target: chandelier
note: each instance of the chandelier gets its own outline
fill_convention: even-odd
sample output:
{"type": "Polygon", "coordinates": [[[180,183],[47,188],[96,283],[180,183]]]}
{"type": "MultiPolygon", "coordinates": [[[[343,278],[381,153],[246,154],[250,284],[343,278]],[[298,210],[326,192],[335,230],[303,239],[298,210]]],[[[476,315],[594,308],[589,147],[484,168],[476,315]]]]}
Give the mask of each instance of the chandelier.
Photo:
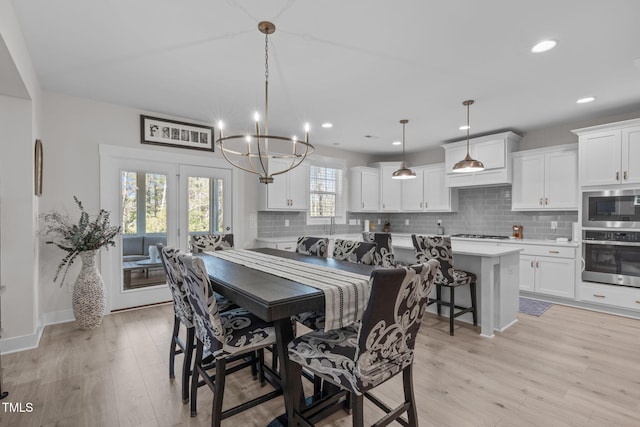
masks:
{"type": "Polygon", "coordinates": [[[475,102],[472,100],[464,100],[463,105],[467,107],[467,153],[465,158],[454,165],[452,172],[460,173],[469,172],[478,172],[484,170],[484,166],[482,162],[471,158],[470,153],[469,130],[470,132],[469,119],[469,107],[475,102]]]}
{"type": "Polygon", "coordinates": [[[403,128],[402,146],[403,152],[403,158],[401,168],[392,173],[392,179],[411,179],[416,178],[416,174],[410,169],[406,167],[405,158],[405,126],[409,121],[403,118],[400,122],[403,128]]]}
{"type": "Polygon", "coordinates": [[[299,140],[296,136],[288,137],[269,135],[268,83],[269,79],[268,54],[268,43],[269,35],[275,32],[275,26],[272,22],[263,21],[258,24],[259,31],[265,35],[265,105],[263,130],[261,131],[259,114],[255,113],[255,133],[223,136],[223,122],[219,122],[220,135],[216,142],[223,156],[231,165],[245,171],[259,175],[259,182],[266,184],[273,183],[275,176],[288,172],[301,164],[307,156],[314,151],[314,147],[309,142],[309,125],[305,124],[305,140],[299,140]]]}

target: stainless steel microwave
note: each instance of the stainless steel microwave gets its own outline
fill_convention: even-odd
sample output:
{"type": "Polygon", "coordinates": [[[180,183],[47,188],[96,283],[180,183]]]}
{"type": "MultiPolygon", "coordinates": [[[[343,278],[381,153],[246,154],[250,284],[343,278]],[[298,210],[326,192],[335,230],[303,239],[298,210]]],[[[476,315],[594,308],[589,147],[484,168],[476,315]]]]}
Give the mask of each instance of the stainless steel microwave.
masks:
{"type": "Polygon", "coordinates": [[[582,212],[583,220],[583,226],[590,227],[621,228],[640,228],[640,189],[626,189],[622,190],[610,190],[586,192],[583,193],[583,208],[582,212]]]}

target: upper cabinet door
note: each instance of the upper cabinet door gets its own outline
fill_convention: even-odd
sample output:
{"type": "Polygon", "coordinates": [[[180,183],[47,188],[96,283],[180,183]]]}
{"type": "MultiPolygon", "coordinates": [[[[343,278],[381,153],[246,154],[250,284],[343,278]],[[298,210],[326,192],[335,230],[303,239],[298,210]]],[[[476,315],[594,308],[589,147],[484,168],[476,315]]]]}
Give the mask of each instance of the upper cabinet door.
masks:
{"type": "Polygon", "coordinates": [[[626,184],[631,184],[640,183],[640,126],[627,128],[622,130],[622,179],[621,183],[626,184]]]}
{"type": "Polygon", "coordinates": [[[492,140],[484,141],[473,144],[470,151],[473,158],[482,162],[486,170],[501,168],[504,168],[506,164],[506,154],[505,139],[503,138],[492,140]]]}
{"type": "Polygon", "coordinates": [[[399,165],[383,165],[380,169],[381,175],[380,179],[381,189],[381,211],[400,211],[401,207],[401,194],[402,196],[401,180],[395,179],[392,178],[392,174],[399,168],[399,165]]]}
{"type": "Polygon", "coordinates": [[[423,180],[423,171],[418,169],[412,169],[416,174],[416,179],[401,180],[402,193],[401,198],[401,207],[402,211],[422,211],[424,207],[423,180]]]}
{"type": "Polygon", "coordinates": [[[512,198],[512,210],[527,209],[544,209],[545,185],[545,154],[537,154],[535,155],[519,156],[513,158],[513,175],[512,198]]]}
{"type": "MultiPolygon", "coordinates": [[[[261,189],[261,191],[266,191],[266,209],[277,209],[279,210],[290,209],[288,185],[288,175],[292,172],[287,172],[287,173],[276,175],[273,182],[269,184],[260,184],[261,187],[266,187],[266,189],[261,189]]],[[[270,159],[270,170],[280,170],[285,168],[286,164],[284,161],[276,159],[270,159]]]]}
{"type": "Polygon", "coordinates": [[[580,153],[581,185],[585,186],[596,185],[607,185],[620,183],[622,178],[621,163],[621,130],[611,130],[604,132],[584,135],[580,137],[580,153]]]}
{"type": "Polygon", "coordinates": [[[457,190],[453,190],[445,185],[445,167],[443,163],[437,166],[431,166],[424,170],[424,198],[425,202],[424,206],[426,211],[438,211],[443,212],[457,210],[457,190]],[[452,203],[452,192],[455,193],[456,201],[452,203]]]}
{"type": "Polygon", "coordinates": [[[578,158],[577,151],[572,150],[564,152],[555,152],[546,154],[545,159],[545,208],[558,209],[577,210],[579,201],[578,194],[578,158]]]}
{"type": "Polygon", "coordinates": [[[289,207],[293,210],[308,210],[310,202],[309,195],[309,166],[306,164],[301,164],[285,174],[288,175],[289,197],[289,207]]]}

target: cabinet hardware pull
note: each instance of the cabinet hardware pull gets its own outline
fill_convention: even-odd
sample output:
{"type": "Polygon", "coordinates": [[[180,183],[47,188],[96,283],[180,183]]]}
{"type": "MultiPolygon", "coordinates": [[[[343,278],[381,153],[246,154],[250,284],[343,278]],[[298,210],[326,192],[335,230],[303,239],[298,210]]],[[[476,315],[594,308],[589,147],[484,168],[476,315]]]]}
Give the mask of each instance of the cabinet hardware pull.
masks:
{"type": "Polygon", "coordinates": [[[532,268],[534,267],[534,262],[532,259],[530,263],[532,268]]]}
{"type": "Polygon", "coordinates": [[[636,300],[635,303],[640,304],[640,300],[636,300]]]}
{"type": "Polygon", "coordinates": [[[545,198],[545,205],[548,205],[549,204],[548,199],[549,198],[545,198]]]}
{"type": "Polygon", "coordinates": [[[539,203],[541,205],[543,205],[543,198],[540,198],[539,203]]]}
{"type": "Polygon", "coordinates": [[[428,206],[428,202],[425,202],[425,206],[423,207],[427,208],[428,206]]]}
{"type": "Polygon", "coordinates": [[[383,209],[387,207],[386,206],[383,202],[383,209]]]}
{"type": "Polygon", "coordinates": [[[605,298],[605,295],[597,294],[593,294],[594,297],[599,298],[605,298]]]}
{"type": "Polygon", "coordinates": [[[623,177],[625,181],[626,180],[628,179],[628,175],[626,169],[623,173],[623,177]]]}
{"type": "Polygon", "coordinates": [[[286,250],[290,250],[293,248],[290,246],[283,248],[286,250]]]}
{"type": "Polygon", "coordinates": [[[549,254],[559,254],[559,251],[551,250],[547,252],[551,253],[549,254]]]}
{"type": "Polygon", "coordinates": [[[364,208],[364,202],[362,202],[362,208],[364,208]]]}
{"type": "Polygon", "coordinates": [[[536,261],[536,268],[539,268],[539,261],[536,261]]]}
{"type": "Polygon", "coordinates": [[[423,202],[420,202],[420,208],[424,207],[423,206],[423,202]]]}
{"type": "Polygon", "coordinates": [[[616,171],[616,181],[619,181],[620,180],[620,176],[619,171],[616,171]]]}

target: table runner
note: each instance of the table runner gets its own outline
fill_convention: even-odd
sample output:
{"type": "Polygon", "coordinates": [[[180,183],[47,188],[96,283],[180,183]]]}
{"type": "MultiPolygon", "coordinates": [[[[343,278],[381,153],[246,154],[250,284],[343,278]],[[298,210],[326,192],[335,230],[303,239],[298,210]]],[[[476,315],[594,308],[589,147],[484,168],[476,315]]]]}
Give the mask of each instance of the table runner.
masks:
{"type": "Polygon", "coordinates": [[[323,291],[325,298],[325,330],[335,329],[349,325],[360,320],[368,301],[370,291],[369,276],[354,273],[280,257],[244,249],[232,249],[212,252],[205,250],[207,254],[254,269],[310,286],[323,291]]]}

